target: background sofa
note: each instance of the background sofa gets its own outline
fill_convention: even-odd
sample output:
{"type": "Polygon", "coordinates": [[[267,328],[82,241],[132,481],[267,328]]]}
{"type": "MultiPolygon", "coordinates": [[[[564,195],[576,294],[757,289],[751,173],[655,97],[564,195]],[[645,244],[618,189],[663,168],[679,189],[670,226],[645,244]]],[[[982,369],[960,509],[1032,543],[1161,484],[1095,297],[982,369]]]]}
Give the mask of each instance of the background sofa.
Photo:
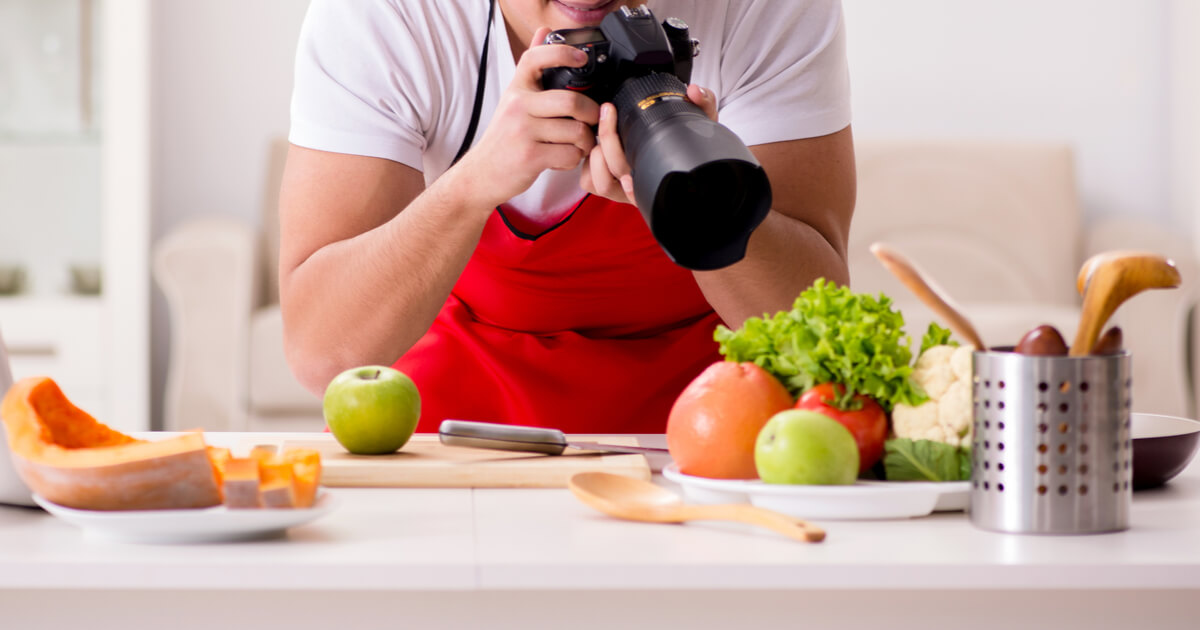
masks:
{"type": "MultiPolygon", "coordinates": [[[[858,200],[850,241],[851,284],[857,291],[885,292],[902,308],[915,348],[932,315],[869,254],[869,243],[887,241],[921,266],[959,303],[989,345],[1014,345],[1024,332],[1044,322],[1057,326],[1069,343],[1075,332],[1080,302],[1074,285],[1081,263],[1093,253],[1114,249],[1142,249],[1172,256],[1185,279],[1182,289],[1142,293],[1120,308],[1115,317],[1133,357],[1135,411],[1195,417],[1195,343],[1192,332],[1198,268],[1191,243],[1150,224],[1133,221],[1083,221],[1071,149],[1061,145],[988,141],[857,140],[858,200]]],[[[170,305],[171,349],[164,408],[166,430],[202,427],[212,430],[317,430],[323,426],[319,399],[297,384],[284,360],[275,263],[278,255],[277,189],[287,143],[274,143],[261,226],[216,218],[185,224],[159,241],[154,252],[154,276],[170,305]]]]}

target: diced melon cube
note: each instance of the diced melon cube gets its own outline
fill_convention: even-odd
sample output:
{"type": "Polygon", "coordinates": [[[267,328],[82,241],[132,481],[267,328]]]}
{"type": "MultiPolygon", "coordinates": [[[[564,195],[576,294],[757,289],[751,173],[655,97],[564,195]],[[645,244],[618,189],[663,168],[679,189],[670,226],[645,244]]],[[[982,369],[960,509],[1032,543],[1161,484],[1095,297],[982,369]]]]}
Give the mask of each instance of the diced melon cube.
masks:
{"type": "Polygon", "coordinates": [[[285,461],[292,464],[293,474],[293,488],[296,507],[301,508],[311,507],[314,503],[321,476],[321,464],[319,452],[313,449],[299,448],[292,448],[285,451],[282,456],[285,461]]]}
{"type": "Polygon", "coordinates": [[[290,508],[296,506],[295,493],[293,487],[294,474],[292,464],[277,458],[259,462],[259,469],[261,477],[260,499],[264,507],[273,508],[290,508]]]}
{"type": "Polygon", "coordinates": [[[247,458],[229,458],[224,465],[223,489],[225,505],[230,508],[258,508],[263,506],[260,500],[260,469],[258,461],[247,458]]]}

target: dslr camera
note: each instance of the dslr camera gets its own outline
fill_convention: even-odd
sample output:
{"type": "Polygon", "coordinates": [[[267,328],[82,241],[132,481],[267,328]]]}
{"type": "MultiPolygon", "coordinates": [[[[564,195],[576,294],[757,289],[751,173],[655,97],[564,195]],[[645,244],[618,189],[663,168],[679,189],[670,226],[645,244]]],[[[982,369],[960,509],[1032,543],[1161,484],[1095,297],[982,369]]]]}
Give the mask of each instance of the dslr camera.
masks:
{"type": "Polygon", "coordinates": [[[690,38],[687,24],[674,16],[660,23],[645,5],[635,8],[623,7],[607,15],[597,27],[555,30],[548,35],[545,43],[570,45],[587,53],[589,61],[582,67],[557,67],[544,70],[541,85],[546,89],[566,89],[582,93],[599,103],[612,102],[617,110],[619,135],[633,175],[635,200],[655,239],[675,264],[698,271],[722,268],[743,259],[749,237],[767,215],[772,201],[770,185],[764,170],[743,142],[726,127],[709,119],[699,107],[686,99],[686,90],[700,43],[690,38]]]}

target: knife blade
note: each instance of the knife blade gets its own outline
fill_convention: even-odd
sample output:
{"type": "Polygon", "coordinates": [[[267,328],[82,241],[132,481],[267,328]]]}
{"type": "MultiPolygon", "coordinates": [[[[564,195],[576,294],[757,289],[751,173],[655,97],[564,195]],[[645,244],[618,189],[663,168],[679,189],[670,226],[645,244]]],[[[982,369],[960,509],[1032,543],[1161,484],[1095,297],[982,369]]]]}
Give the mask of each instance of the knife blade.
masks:
{"type": "Polygon", "coordinates": [[[591,451],[636,454],[666,454],[668,449],[660,448],[604,444],[596,442],[569,442],[562,431],[556,429],[521,426],[473,421],[446,419],[439,425],[439,441],[446,445],[560,455],[568,448],[591,451]]]}

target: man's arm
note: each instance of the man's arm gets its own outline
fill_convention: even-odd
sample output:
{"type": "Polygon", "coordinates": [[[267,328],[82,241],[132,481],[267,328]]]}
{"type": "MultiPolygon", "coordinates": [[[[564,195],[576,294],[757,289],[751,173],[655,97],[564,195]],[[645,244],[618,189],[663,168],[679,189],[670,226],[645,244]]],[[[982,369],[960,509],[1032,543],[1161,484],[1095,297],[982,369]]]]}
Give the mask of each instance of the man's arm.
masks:
{"type": "Polygon", "coordinates": [[[294,146],[290,149],[281,192],[280,213],[281,230],[280,283],[286,354],[297,379],[319,397],[330,379],[341,370],[364,364],[390,364],[427,331],[475,247],[492,207],[467,195],[474,187],[456,185],[450,172],[425,191],[423,174],[407,166],[384,159],[324,152],[294,146]]]}
{"type": "Polygon", "coordinates": [[[585,96],[564,90],[542,91],[538,80],[544,68],[585,64],[586,55],[569,46],[538,45],[549,30],[542,28],[518,63],[514,78],[501,97],[494,116],[474,147],[426,189],[423,175],[414,168],[390,160],[291,147],[285,169],[280,198],[281,248],[279,267],[285,350],[290,366],[300,382],[318,396],[337,372],[363,364],[390,364],[406,352],[428,330],[470,258],[494,207],[527,189],[544,169],[573,170],[595,144],[590,126],[598,121],[599,107],[585,96]]]}

